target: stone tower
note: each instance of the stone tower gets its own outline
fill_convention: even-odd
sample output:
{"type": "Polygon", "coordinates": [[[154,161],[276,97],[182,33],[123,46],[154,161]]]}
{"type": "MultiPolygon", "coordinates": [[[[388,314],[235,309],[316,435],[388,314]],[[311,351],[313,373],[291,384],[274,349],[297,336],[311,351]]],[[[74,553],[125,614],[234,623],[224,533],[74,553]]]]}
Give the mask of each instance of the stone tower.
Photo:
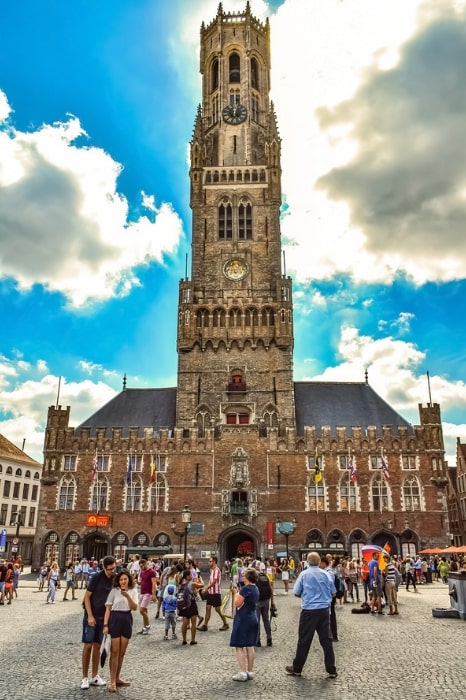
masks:
{"type": "Polygon", "coordinates": [[[280,229],[281,184],[280,141],[275,113],[270,98],[270,38],[268,21],[264,24],[252,16],[248,2],[244,12],[224,13],[220,3],[216,18],[207,26],[201,26],[200,71],[202,75],[202,103],[198,109],[191,143],[190,202],[192,213],[192,253],[191,278],[180,281],[177,331],[178,373],[176,424],[182,428],[196,427],[200,436],[206,428],[240,424],[257,425],[259,429],[295,427],[292,367],[293,337],[292,280],[283,274],[280,229]]]}

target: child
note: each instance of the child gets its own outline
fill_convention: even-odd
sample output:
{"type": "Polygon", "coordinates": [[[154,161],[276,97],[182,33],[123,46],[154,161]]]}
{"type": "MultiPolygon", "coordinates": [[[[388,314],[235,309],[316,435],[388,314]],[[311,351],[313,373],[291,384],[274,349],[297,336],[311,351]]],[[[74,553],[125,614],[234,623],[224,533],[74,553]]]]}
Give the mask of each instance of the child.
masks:
{"type": "Polygon", "coordinates": [[[65,573],[66,581],[66,587],[64,592],[63,601],[68,600],[67,595],[68,597],[68,591],[70,591],[73,600],[76,600],[75,591],[75,578],[74,567],[72,563],[70,562],[67,568],[65,573]]]}
{"type": "Polygon", "coordinates": [[[172,639],[177,639],[177,636],[175,632],[176,628],[177,608],[177,597],[175,594],[175,587],[170,584],[167,588],[167,593],[162,600],[162,609],[164,616],[164,622],[165,632],[164,641],[168,641],[168,632],[171,624],[172,632],[172,639]]]}

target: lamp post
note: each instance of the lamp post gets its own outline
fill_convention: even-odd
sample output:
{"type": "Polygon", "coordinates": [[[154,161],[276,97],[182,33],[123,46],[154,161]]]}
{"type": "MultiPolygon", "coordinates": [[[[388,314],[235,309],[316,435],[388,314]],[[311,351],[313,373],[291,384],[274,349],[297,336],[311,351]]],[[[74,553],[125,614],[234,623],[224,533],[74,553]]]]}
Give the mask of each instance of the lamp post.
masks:
{"type": "Polygon", "coordinates": [[[172,519],[171,528],[172,530],[174,535],[179,538],[179,551],[181,554],[181,547],[182,539],[184,536],[184,532],[182,531],[177,531],[176,528],[176,522],[174,518],[172,519]]]}
{"type": "MultiPolygon", "coordinates": [[[[13,546],[16,548],[16,559],[19,555],[20,549],[20,545],[19,538],[20,528],[23,524],[22,519],[22,515],[21,511],[17,511],[17,512],[13,514],[16,520],[12,524],[16,526],[15,539],[17,543],[13,546]]],[[[12,550],[13,553],[13,547],[12,550]]]]}
{"type": "Polygon", "coordinates": [[[280,518],[277,518],[276,523],[276,531],[277,533],[285,536],[286,542],[286,558],[289,559],[289,536],[293,534],[296,530],[297,522],[295,518],[293,518],[293,521],[281,521],[280,518]]]}
{"type": "Polygon", "coordinates": [[[186,561],[187,555],[187,540],[188,532],[191,526],[191,512],[189,506],[185,505],[181,513],[182,522],[184,523],[184,562],[186,561]]]}

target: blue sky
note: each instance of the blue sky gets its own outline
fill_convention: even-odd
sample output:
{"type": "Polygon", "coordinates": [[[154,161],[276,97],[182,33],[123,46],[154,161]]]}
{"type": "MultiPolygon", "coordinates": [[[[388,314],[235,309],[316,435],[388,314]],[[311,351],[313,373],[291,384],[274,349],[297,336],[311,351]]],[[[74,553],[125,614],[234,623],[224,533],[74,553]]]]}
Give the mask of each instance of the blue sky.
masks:
{"type": "MultiPolygon", "coordinates": [[[[176,325],[178,280],[184,276],[186,252],[190,255],[190,220],[187,151],[200,94],[198,46],[200,24],[216,17],[218,1],[162,0],[25,0],[3,6],[0,40],[0,433],[40,460],[47,407],[55,403],[61,376],[60,404],[71,405],[71,425],[77,425],[121,389],[124,372],[131,387],[176,385],[176,325]]],[[[466,2],[462,0],[252,0],[252,12],[261,19],[270,16],[272,43],[272,94],[282,137],[283,199],[282,231],[288,273],[294,277],[295,333],[295,378],[362,381],[367,367],[371,385],[408,420],[418,423],[417,404],[429,401],[426,373],[430,372],[431,400],[441,403],[448,458],[453,464],[456,437],[466,440],[465,342],[466,198],[466,2]]],[[[223,2],[224,10],[243,10],[246,2],[223,2]]]]}

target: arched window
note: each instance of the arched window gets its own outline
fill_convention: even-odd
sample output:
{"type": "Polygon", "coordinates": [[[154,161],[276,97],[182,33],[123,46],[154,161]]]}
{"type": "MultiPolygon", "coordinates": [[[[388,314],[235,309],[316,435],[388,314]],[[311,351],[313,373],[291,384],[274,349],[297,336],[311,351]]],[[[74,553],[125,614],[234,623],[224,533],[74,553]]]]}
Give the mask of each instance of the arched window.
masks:
{"type": "Polygon", "coordinates": [[[351,482],[350,473],[346,473],[342,475],[339,484],[340,511],[344,511],[349,512],[358,510],[357,495],[357,490],[356,485],[351,482]]]}
{"type": "Polygon", "coordinates": [[[240,83],[240,56],[236,53],[232,53],[229,58],[229,83],[240,83]]]}
{"type": "Polygon", "coordinates": [[[74,562],[80,559],[80,550],[79,537],[78,533],[73,531],[74,532],[70,532],[65,541],[65,562],[74,562]]]}
{"type": "Polygon", "coordinates": [[[252,239],[252,209],[251,204],[240,203],[238,210],[238,233],[239,239],[252,239]]]}
{"type": "Polygon", "coordinates": [[[165,474],[156,473],[156,482],[150,486],[150,510],[156,513],[160,511],[166,511],[168,508],[168,492],[165,474]]]}
{"type": "Polygon", "coordinates": [[[375,512],[381,512],[389,509],[389,489],[386,482],[381,473],[376,473],[372,478],[370,490],[371,496],[371,509],[375,512]]]}
{"type": "Polygon", "coordinates": [[[219,64],[218,59],[214,59],[212,63],[211,70],[211,90],[212,92],[218,89],[219,81],[219,64]]]}
{"type": "Polygon", "coordinates": [[[130,484],[126,484],[125,510],[133,512],[142,510],[142,481],[140,476],[135,476],[133,473],[130,484]]]}
{"type": "Polygon", "coordinates": [[[221,309],[214,309],[213,316],[213,327],[225,327],[225,310],[220,308],[221,309]]]}
{"type": "Polygon", "coordinates": [[[419,483],[416,477],[406,478],[404,482],[402,491],[405,511],[418,511],[422,510],[421,505],[421,492],[419,483]]]}
{"type": "Polygon", "coordinates": [[[241,313],[240,309],[236,308],[231,308],[229,314],[229,327],[232,328],[237,327],[241,327],[241,313]]]}
{"type": "Polygon", "coordinates": [[[220,204],[218,211],[218,235],[219,239],[223,239],[232,240],[232,207],[230,202],[220,204]]]}
{"type": "Polygon", "coordinates": [[[251,87],[254,89],[259,90],[259,66],[257,60],[253,57],[251,60],[251,87]]]}
{"type": "Polygon", "coordinates": [[[70,475],[65,475],[62,479],[60,483],[59,491],[59,495],[58,510],[73,510],[74,506],[76,487],[74,476],[70,475]]]}
{"type": "Polygon", "coordinates": [[[205,431],[207,427],[210,427],[211,423],[211,414],[207,411],[199,411],[196,415],[196,421],[197,427],[198,437],[205,437],[205,431]]]}
{"type": "Polygon", "coordinates": [[[318,512],[325,511],[325,483],[323,478],[316,483],[313,478],[308,481],[307,493],[308,507],[309,512],[318,512]]]}
{"type": "Polygon", "coordinates": [[[15,476],[21,477],[22,475],[22,470],[18,468],[15,473],[15,476]]]}
{"type": "Polygon", "coordinates": [[[272,409],[269,409],[264,412],[263,417],[264,422],[267,428],[268,427],[278,427],[278,415],[276,411],[272,409]]]}
{"type": "Polygon", "coordinates": [[[28,469],[25,474],[26,479],[27,478],[31,478],[31,473],[28,469]]]}
{"type": "Polygon", "coordinates": [[[96,512],[103,510],[107,510],[108,508],[109,485],[107,477],[100,474],[96,478],[91,487],[91,511],[96,512]]]}

